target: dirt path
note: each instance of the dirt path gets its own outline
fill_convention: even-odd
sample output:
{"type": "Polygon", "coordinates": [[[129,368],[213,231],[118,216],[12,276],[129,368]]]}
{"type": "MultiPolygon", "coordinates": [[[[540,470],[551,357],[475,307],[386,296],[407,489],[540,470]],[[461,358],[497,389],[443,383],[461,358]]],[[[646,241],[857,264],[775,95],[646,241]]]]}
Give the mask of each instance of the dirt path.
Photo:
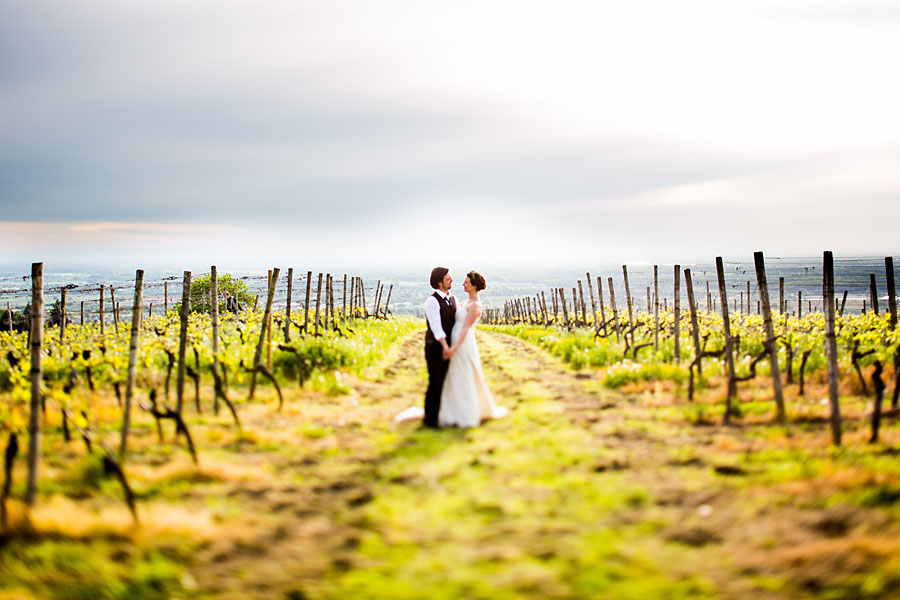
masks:
{"type": "MultiPolygon", "coordinates": [[[[426,376],[420,334],[409,336],[384,361],[380,378],[350,381],[351,395],[288,402],[295,412],[257,418],[258,438],[241,449],[243,460],[258,465],[264,475],[251,482],[235,482],[215,491],[239,514],[227,514],[221,536],[205,545],[190,567],[200,595],[224,598],[418,598],[422,597],[509,598],[549,597],[572,598],[759,598],[805,597],[804,592],[784,592],[783,579],[802,575],[810,594],[839,558],[836,539],[851,536],[860,541],[876,524],[825,506],[799,507],[785,500],[782,487],[767,491],[744,482],[745,471],[730,463],[757,443],[741,441],[743,433],[688,425],[658,389],[630,396],[605,390],[592,373],[576,373],[551,356],[517,339],[491,332],[478,332],[486,376],[499,404],[511,410],[507,417],[471,430],[430,431],[410,423],[394,426],[392,415],[422,402],[426,376]]],[[[885,548],[862,557],[861,569],[886,552],[885,548]]]]}

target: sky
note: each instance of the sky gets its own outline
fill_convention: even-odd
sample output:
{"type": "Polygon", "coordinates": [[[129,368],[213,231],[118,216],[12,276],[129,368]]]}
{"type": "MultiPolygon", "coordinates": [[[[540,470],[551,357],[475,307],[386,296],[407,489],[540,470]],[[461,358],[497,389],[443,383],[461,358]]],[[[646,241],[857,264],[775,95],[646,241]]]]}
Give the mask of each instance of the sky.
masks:
{"type": "Polygon", "coordinates": [[[900,203],[900,7],[895,1],[510,1],[133,1],[0,0],[0,262],[74,262],[133,266],[208,262],[221,264],[426,267],[446,263],[512,267],[649,261],[674,262],[723,255],[748,259],[756,249],[776,256],[896,254],[900,203]]]}

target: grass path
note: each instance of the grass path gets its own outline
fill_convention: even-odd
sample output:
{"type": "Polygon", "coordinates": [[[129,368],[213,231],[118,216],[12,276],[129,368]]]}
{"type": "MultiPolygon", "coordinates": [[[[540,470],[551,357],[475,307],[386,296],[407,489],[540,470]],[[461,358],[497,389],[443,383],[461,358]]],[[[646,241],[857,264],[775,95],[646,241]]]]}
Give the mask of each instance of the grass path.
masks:
{"type": "Polygon", "coordinates": [[[426,377],[420,335],[409,336],[388,359],[380,380],[351,382],[353,397],[327,401],[305,410],[309,431],[322,430],[298,456],[288,459],[284,449],[265,458],[272,479],[256,489],[242,485],[225,494],[241,495],[251,539],[213,544],[195,557],[193,572],[200,588],[221,597],[271,596],[277,592],[296,598],[515,598],[538,597],[703,597],[710,586],[692,573],[664,574],[655,562],[654,525],[630,517],[651,501],[647,488],[628,474],[628,465],[640,451],[632,437],[615,438],[613,445],[593,428],[622,399],[598,387],[589,391],[571,370],[543,352],[510,337],[480,331],[479,338],[487,376],[499,403],[511,409],[509,416],[472,430],[427,431],[414,422],[393,426],[391,416],[408,406],[421,404],[426,377]]]}
{"type": "Polygon", "coordinates": [[[430,431],[413,424],[392,425],[391,417],[404,408],[421,403],[425,377],[420,335],[411,336],[389,357],[380,380],[351,382],[353,397],[328,401],[304,410],[310,437],[290,460],[283,449],[265,458],[273,478],[260,489],[238,488],[244,511],[254,516],[247,527],[252,539],[212,546],[196,557],[198,586],[221,597],[269,596],[286,591],[291,598],[519,598],[540,597],[689,598],[718,597],[726,586],[739,596],[756,586],[735,585],[728,558],[719,551],[724,537],[696,513],[727,511],[726,488],[708,465],[682,448],[694,447],[695,438],[682,436],[634,400],[601,388],[590,376],[578,374],[545,353],[514,338],[482,331],[479,336],[486,374],[499,403],[511,409],[508,417],[471,430],[430,431]]]}
{"type": "Polygon", "coordinates": [[[860,503],[854,494],[865,491],[867,480],[897,483],[896,471],[882,468],[891,455],[855,466],[852,455],[828,464],[827,433],[805,435],[762,424],[730,428],[696,426],[687,421],[670,392],[652,387],[627,395],[602,388],[597,372],[575,372],[541,350],[512,337],[480,331],[479,338],[487,376],[499,403],[511,409],[508,417],[471,430],[428,431],[413,425],[382,429],[392,414],[421,400],[425,374],[418,337],[407,340],[385,378],[360,390],[369,408],[364,419],[378,424],[370,454],[349,480],[365,490],[334,513],[334,522],[351,531],[322,578],[299,586],[312,597],[471,598],[735,598],[888,597],[897,577],[896,505],[892,501],[860,503]]]}
{"type": "MultiPolygon", "coordinates": [[[[625,517],[643,509],[650,499],[645,485],[626,474],[632,452],[640,452],[628,438],[611,443],[592,430],[604,409],[610,410],[622,399],[603,389],[588,390],[568,367],[514,338],[480,332],[479,338],[487,376],[499,403],[511,409],[509,416],[472,430],[429,431],[410,424],[393,431],[385,451],[357,474],[358,480],[370,481],[371,500],[359,509],[342,511],[337,520],[358,528],[358,541],[321,582],[308,584],[312,597],[473,598],[593,597],[637,598],[662,597],[704,597],[710,586],[691,573],[665,575],[654,562],[653,525],[625,517]]],[[[411,341],[388,379],[367,389],[364,395],[386,409],[385,418],[411,403],[420,403],[424,377],[420,343],[411,341]]]]}

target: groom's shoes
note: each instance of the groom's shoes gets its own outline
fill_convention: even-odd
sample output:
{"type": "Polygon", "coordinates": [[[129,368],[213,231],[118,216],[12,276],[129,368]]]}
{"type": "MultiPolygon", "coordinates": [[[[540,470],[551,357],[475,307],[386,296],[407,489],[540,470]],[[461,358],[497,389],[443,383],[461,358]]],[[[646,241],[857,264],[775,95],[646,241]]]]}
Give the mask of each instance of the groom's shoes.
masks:
{"type": "Polygon", "coordinates": [[[423,421],[422,426],[423,428],[432,429],[439,429],[437,423],[427,422],[429,421],[423,421]]]}

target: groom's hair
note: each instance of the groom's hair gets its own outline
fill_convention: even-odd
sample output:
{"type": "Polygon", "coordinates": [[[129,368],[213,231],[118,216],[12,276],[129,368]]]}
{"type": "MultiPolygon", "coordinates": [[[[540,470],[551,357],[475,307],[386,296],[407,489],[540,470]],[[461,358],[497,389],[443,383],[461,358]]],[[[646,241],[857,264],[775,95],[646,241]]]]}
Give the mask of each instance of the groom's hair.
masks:
{"type": "Polygon", "coordinates": [[[432,270],[430,278],[430,284],[433,289],[437,289],[444,278],[449,272],[448,268],[441,267],[437,267],[432,270]]]}

